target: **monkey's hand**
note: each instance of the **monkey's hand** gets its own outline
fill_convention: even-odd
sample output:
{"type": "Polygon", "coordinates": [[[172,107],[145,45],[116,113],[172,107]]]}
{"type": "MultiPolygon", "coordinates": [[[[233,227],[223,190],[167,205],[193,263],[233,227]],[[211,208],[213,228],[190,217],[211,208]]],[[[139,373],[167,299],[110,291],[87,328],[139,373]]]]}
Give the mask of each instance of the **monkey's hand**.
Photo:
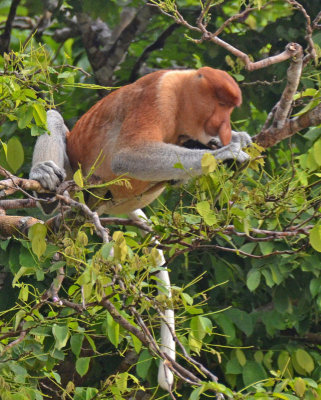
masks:
{"type": "MultiPolygon", "coordinates": [[[[241,148],[244,148],[249,146],[252,144],[252,140],[250,136],[247,132],[243,131],[237,132],[232,130],[231,144],[232,143],[239,144],[241,148]]],[[[214,138],[207,144],[210,146],[214,146],[223,147],[222,143],[219,137],[212,137],[214,138]]]]}
{"type": "Polygon", "coordinates": [[[212,153],[216,159],[224,161],[233,159],[241,163],[248,161],[250,158],[250,156],[242,150],[242,147],[240,141],[231,141],[229,144],[217,150],[212,151],[212,153]]]}
{"type": "Polygon", "coordinates": [[[250,136],[247,132],[243,131],[238,132],[234,131],[232,131],[232,135],[231,142],[234,143],[239,143],[242,149],[243,148],[250,146],[252,144],[252,140],[250,136]]]}
{"type": "Polygon", "coordinates": [[[29,178],[38,181],[42,185],[44,189],[47,189],[51,191],[55,191],[58,186],[65,180],[66,176],[66,172],[61,168],[57,166],[55,162],[51,161],[46,161],[42,162],[37,162],[31,169],[29,176],[29,178]]]}

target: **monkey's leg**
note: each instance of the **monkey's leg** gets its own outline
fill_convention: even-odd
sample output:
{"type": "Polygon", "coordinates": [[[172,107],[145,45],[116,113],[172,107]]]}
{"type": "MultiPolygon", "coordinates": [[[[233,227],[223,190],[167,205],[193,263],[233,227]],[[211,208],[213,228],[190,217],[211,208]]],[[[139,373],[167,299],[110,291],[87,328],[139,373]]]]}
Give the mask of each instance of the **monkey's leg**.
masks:
{"type": "MultiPolygon", "coordinates": [[[[66,134],[68,130],[60,113],[55,110],[49,110],[47,113],[47,123],[49,133],[46,133],[38,137],[33,154],[32,167],[30,171],[29,178],[39,181],[42,186],[53,192],[66,177],[66,171],[69,175],[71,170],[66,151],[66,134]]],[[[57,206],[57,202],[51,203],[39,202],[39,205],[46,214],[51,214],[57,206]]],[[[36,194],[38,198],[49,199],[55,195],[48,193],[44,193],[42,194],[36,194]]]]}
{"type": "MultiPolygon", "coordinates": [[[[162,320],[161,325],[161,350],[169,356],[174,360],[176,355],[175,352],[175,342],[173,336],[171,332],[175,332],[175,317],[173,309],[168,309],[164,312],[165,316],[166,322],[162,320]]],[[[171,370],[164,364],[163,359],[160,362],[158,373],[158,382],[161,387],[165,390],[170,391],[172,387],[174,378],[171,370]]],[[[166,263],[163,252],[162,250],[157,250],[159,254],[160,258],[158,266],[163,266],[164,269],[157,274],[159,279],[164,282],[164,286],[167,291],[169,300],[172,297],[170,280],[168,271],[166,267],[166,263]]],[[[144,219],[146,222],[147,217],[141,209],[138,209],[128,214],[130,218],[138,220],[144,219]]],[[[158,290],[159,294],[164,294],[159,289],[158,290]]],[[[141,230],[142,234],[147,232],[141,230]]]]}

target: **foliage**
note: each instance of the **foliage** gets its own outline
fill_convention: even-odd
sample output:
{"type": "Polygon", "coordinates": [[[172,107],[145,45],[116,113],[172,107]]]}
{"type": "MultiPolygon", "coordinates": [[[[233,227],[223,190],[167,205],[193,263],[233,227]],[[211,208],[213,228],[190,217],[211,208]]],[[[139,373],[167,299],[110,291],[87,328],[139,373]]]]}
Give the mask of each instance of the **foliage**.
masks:
{"type": "MultiPolygon", "coordinates": [[[[103,245],[92,223],[84,220],[80,212],[63,223],[58,233],[47,231],[43,224],[34,225],[27,236],[10,238],[0,241],[0,263],[9,274],[0,292],[0,398],[6,400],[55,398],[72,399],[104,399],[141,398],[144,391],[158,399],[168,396],[157,387],[156,375],[158,360],[133,332],[117,322],[101,301],[106,297],[129,327],[136,328],[135,311],[142,317],[157,340],[161,311],[173,305],[177,316],[177,336],[189,354],[200,361],[218,376],[219,384],[205,380],[199,388],[178,382],[174,395],[195,400],[219,392],[232,399],[321,399],[320,315],[321,311],[321,189],[320,127],[312,127],[303,135],[297,135],[263,154],[258,146],[250,150],[253,162],[245,167],[217,164],[211,156],[203,159],[204,176],[179,189],[170,187],[148,211],[153,229],[165,250],[173,285],[173,299],[168,301],[165,286],[161,295],[156,290],[157,257],[156,244],[151,234],[143,238],[136,227],[110,226],[112,241],[103,245]],[[59,301],[55,299],[59,288],[59,301]]],[[[45,110],[58,103],[65,118],[72,122],[99,98],[93,79],[82,72],[91,70],[81,40],[75,36],[60,44],[51,36],[55,29],[63,27],[66,12],[75,15],[80,7],[94,18],[98,15],[107,23],[117,25],[124,4],[114,1],[81,2],[65,0],[54,24],[42,38],[29,39],[27,31],[15,28],[12,33],[12,51],[0,59],[0,136],[2,145],[0,164],[17,175],[26,174],[29,169],[34,138],[46,129],[45,110]]],[[[230,71],[243,87],[244,105],[233,114],[235,128],[257,133],[281,93],[287,65],[281,64],[249,74],[236,59],[212,44],[195,44],[193,34],[180,27],[168,38],[163,49],[152,52],[146,62],[149,68],[161,67],[213,65],[230,71]]],[[[229,36],[231,44],[239,43],[254,59],[282,50],[288,41],[304,42],[305,18],[285,2],[256,1],[245,3],[258,8],[243,21],[235,23],[224,30],[222,38],[229,36]]],[[[126,59],[115,73],[115,87],[127,82],[136,59],[172,23],[167,16],[157,14],[151,20],[146,31],[139,34],[130,46],[126,59]]],[[[320,103],[320,66],[311,64],[303,76],[294,113],[303,113],[320,103]]],[[[240,10],[245,1],[218,1],[211,6],[208,24],[215,30],[229,17],[240,10]]],[[[175,13],[176,7],[189,21],[198,15],[200,2],[195,0],[161,1],[166,13],[175,13]]],[[[17,16],[34,18],[43,12],[39,2],[25,0],[18,6],[17,16]]],[[[320,11],[318,2],[301,2],[312,16],[320,11]]],[[[1,22],[7,19],[10,2],[5,0],[0,6],[1,22]]],[[[183,366],[197,373],[186,357],[177,357],[183,366]]],[[[23,210],[20,214],[41,216],[38,210],[23,210]]],[[[319,51],[321,36],[318,32],[313,38],[319,51]]]]}

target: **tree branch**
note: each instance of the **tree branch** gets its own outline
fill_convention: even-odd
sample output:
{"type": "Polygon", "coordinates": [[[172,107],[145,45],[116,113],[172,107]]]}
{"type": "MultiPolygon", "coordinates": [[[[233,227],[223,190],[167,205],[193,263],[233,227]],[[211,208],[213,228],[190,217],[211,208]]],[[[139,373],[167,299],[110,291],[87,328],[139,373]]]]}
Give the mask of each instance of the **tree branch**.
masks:
{"type": "Polygon", "coordinates": [[[253,137],[253,140],[261,146],[265,148],[271,147],[275,145],[281,141],[289,137],[302,130],[311,126],[316,126],[321,124],[321,104],[315,107],[315,108],[300,116],[291,119],[287,119],[282,128],[276,129],[272,127],[262,131],[257,135],[253,137]]]}
{"type": "MultiPolygon", "coordinates": [[[[297,55],[298,51],[297,44],[291,43],[287,45],[285,51],[280,54],[266,58],[256,62],[252,62],[249,56],[245,53],[221,39],[217,35],[221,33],[220,29],[213,33],[209,32],[206,28],[206,26],[203,21],[202,14],[197,20],[196,26],[192,25],[185,20],[176,7],[173,11],[173,14],[166,12],[156,0],[150,6],[155,6],[164,14],[172,18],[176,23],[186,27],[190,30],[198,32],[202,38],[193,40],[196,43],[201,43],[204,41],[210,41],[222,47],[232,54],[241,59],[244,63],[247,70],[252,71],[267,67],[273,64],[281,62],[297,55]]],[[[226,21],[228,24],[233,21],[243,17],[251,11],[255,9],[255,8],[244,10],[246,11],[240,13],[226,21]]],[[[269,4],[268,2],[265,6],[269,4]]]]}
{"type": "Polygon", "coordinates": [[[0,54],[7,53],[9,52],[9,48],[11,36],[12,27],[14,19],[16,14],[17,8],[21,0],[12,0],[12,1],[8,17],[5,26],[4,31],[0,36],[0,54]]]}
{"type": "Polygon", "coordinates": [[[37,223],[43,223],[43,221],[30,216],[18,216],[0,215],[0,237],[5,238],[15,236],[19,236],[22,234],[26,234],[31,226],[37,223]]]}
{"type": "MultiPolygon", "coordinates": [[[[297,90],[300,80],[302,71],[303,59],[303,52],[302,47],[297,44],[293,43],[287,46],[292,46],[296,54],[291,60],[290,65],[287,71],[287,83],[285,88],[277,105],[275,110],[273,123],[272,125],[274,129],[279,129],[284,126],[285,122],[289,115],[293,100],[293,97],[297,90]]],[[[273,134],[273,132],[270,133],[273,134]]]]}
{"type": "Polygon", "coordinates": [[[174,30],[178,28],[180,26],[179,25],[175,23],[173,24],[172,24],[167,28],[161,34],[152,44],[145,48],[143,52],[137,60],[132,70],[129,80],[131,82],[135,81],[139,76],[139,71],[143,63],[148,57],[148,56],[151,52],[155,50],[163,47],[167,38],[172,34],[174,30]]]}
{"type": "Polygon", "coordinates": [[[113,82],[112,78],[116,67],[122,62],[132,41],[132,39],[143,31],[150,21],[151,16],[154,14],[154,10],[144,5],[133,14],[133,10],[127,10],[123,13],[121,22],[113,32],[102,20],[93,21],[88,15],[82,13],[78,13],[77,18],[82,35],[83,42],[88,56],[89,61],[94,71],[97,82],[101,85],[106,86],[110,86],[113,82]]]}

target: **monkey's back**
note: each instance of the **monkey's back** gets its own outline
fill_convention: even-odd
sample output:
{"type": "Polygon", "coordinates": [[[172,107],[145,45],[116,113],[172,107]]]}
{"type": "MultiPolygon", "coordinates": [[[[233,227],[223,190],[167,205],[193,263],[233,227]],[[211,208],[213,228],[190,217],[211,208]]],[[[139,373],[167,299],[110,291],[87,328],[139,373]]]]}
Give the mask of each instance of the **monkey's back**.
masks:
{"type": "MultiPolygon", "coordinates": [[[[71,166],[74,172],[80,166],[85,177],[94,165],[94,179],[104,183],[117,178],[111,168],[111,162],[114,155],[125,146],[136,146],[143,137],[137,134],[137,130],[143,131],[145,125],[149,127],[156,122],[152,111],[156,98],[155,82],[166,71],[160,71],[145,76],[134,83],[123,87],[111,93],[102,99],[80,118],[72,130],[67,135],[67,151],[71,166]]],[[[152,183],[129,178],[127,184],[115,184],[98,191],[98,195],[102,197],[108,192],[116,202],[120,199],[132,199],[128,205],[117,213],[141,207],[149,203],[161,193],[161,186],[156,191],[154,195],[149,190],[152,183]],[[134,197],[139,196],[146,191],[150,192],[145,200],[141,199],[137,202],[134,197]]]]}

